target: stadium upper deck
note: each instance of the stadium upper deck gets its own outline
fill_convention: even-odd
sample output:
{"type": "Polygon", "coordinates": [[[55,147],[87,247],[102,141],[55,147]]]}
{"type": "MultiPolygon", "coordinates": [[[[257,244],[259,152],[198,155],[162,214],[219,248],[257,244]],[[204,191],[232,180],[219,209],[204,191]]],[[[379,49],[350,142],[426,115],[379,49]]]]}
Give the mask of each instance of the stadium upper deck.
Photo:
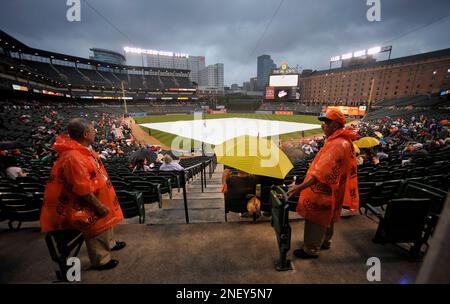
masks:
{"type": "Polygon", "coordinates": [[[190,70],[176,69],[162,69],[138,66],[115,65],[99,61],[37,49],[28,46],[0,30],[0,71],[1,87],[5,89],[12,89],[12,84],[26,86],[29,91],[36,89],[40,90],[44,89],[71,95],[94,93],[120,95],[122,83],[127,94],[142,94],[171,92],[173,94],[192,95],[195,91],[189,77],[190,70]]]}

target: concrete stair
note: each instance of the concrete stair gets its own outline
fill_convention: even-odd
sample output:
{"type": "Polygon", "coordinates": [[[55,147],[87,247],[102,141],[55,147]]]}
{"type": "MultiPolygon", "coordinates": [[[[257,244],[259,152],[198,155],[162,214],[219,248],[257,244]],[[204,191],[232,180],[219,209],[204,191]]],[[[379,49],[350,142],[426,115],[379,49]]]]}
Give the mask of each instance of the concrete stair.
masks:
{"type": "MultiPolygon", "coordinates": [[[[189,223],[221,223],[225,222],[224,204],[224,196],[221,191],[222,187],[223,164],[218,164],[215,171],[210,178],[207,170],[206,178],[208,179],[202,193],[201,184],[201,177],[197,176],[186,185],[186,194],[187,192],[189,223]]],[[[179,193],[177,187],[172,190],[172,199],[170,199],[168,194],[163,195],[163,207],[159,209],[157,204],[150,204],[145,206],[146,212],[146,224],[179,224],[186,223],[186,217],[182,189],[179,193]]],[[[252,222],[253,218],[242,217],[237,213],[229,212],[227,216],[227,222],[252,222]]],[[[302,219],[296,212],[290,212],[289,219],[302,219]]],[[[261,216],[256,220],[258,222],[271,221],[270,217],[261,216]]],[[[133,224],[138,223],[138,217],[125,220],[126,223],[133,224]]]]}
{"type": "MultiPolygon", "coordinates": [[[[218,164],[215,171],[210,178],[207,170],[206,179],[207,177],[207,184],[202,193],[201,184],[201,177],[197,176],[186,185],[186,189],[188,204],[189,223],[218,223],[225,222],[224,205],[224,196],[221,192],[222,186],[222,181],[223,165],[218,164]]],[[[155,224],[182,224],[186,223],[186,217],[182,189],[179,193],[176,187],[172,193],[172,199],[169,198],[168,194],[163,195],[163,204],[162,208],[158,208],[157,204],[150,204],[145,206],[146,212],[146,224],[154,225],[155,224]]],[[[228,222],[248,222],[253,220],[250,218],[242,218],[236,213],[229,213],[227,217],[228,222]]],[[[126,219],[126,223],[138,223],[138,218],[126,219]]],[[[270,221],[270,218],[261,217],[258,221],[270,221]]]]}

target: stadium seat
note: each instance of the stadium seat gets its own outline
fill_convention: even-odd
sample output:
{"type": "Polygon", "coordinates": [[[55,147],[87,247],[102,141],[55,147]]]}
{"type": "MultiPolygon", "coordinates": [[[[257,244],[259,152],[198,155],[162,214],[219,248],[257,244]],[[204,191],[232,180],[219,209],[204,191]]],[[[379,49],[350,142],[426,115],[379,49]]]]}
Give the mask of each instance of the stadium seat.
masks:
{"type": "Polygon", "coordinates": [[[408,177],[410,178],[421,177],[426,176],[426,168],[422,167],[415,167],[409,170],[408,171],[408,177]]]}
{"type": "Polygon", "coordinates": [[[120,190],[115,192],[120,204],[123,214],[125,218],[130,218],[138,216],[140,224],[145,223],[145,212],[142,193],[138,192],[132,192],[120,190]]]}
{"type": "Polygon", "coordinates": [[[145,181],[151,182],[156,184],[160,184],[160,188],[161,194],[169,194],[169,198],[172,199],[172,186],[171,181],[169,177],[159,176],[153,176],[149,175],[147,176],[141,176],[143,177],[145,181]]]}
{"type": "Polygon", "coordinates": [[[389,175],[389,171],[385,170],[379,170],[372,173],[369,173],[369,180],[372,182],[382,182],[387,180],[390,179],[389,175]]]}
{"type": "Polygon", "coordinates": [[[408,170],[406,169],[397,169],[389,172],[389,179],[395,180],[402,179],[406,178],[408,170]]]}
{"type": "Polygon", "coordinates": [[[16,177],[15,181],[17,184],[24,183],[41,183],[41,179],[36,175],[26,175],[28,176],[20,177],[16,177]]]}
{"type": "Polygon", "coordinates": [[[433,214],[440,214],[442,210],[447,196],[447,192],[438,188],[433,187],[416,181],[408,181],[404,188],[402,192],[402,196],[408,197],[427,198],[431,200],[429,212],[433,214]]]}
{"type": "Polygon", "coordinates": [[[184,172],[174,171],[156,171],[158,176],[170,177],[172,188],[176,187],[178,190],[179,193],[181,188],[180,178],[181,180],[180,174],[184,174],[184,172]]]}
{"type": "Polygon", "coordinates": [[[440,175],[433,175],[425,177],[424,181],[422,181],[428,185],[432,186],[444,191],[448,191],[450,186],[450,179],[448,175],[442,174],[438,174],[440,175]]]}
{"type": "MultiPolygon", "coordinates": [[[[256,187],[256,179],[251,176],[245,177],[235,176],[231,176],[226,179],[227,186],[227,190],[224,194],[225,206],[225,221],[227,221],[227,214],[230,212],[244,213],[248,212],[247,209],[247,203],[250,198],[249,195],[255,195],[256,187]]],[[[256,222],[256,214],[253,214],[253,221],[256,222]]]]}
{"type": "Polygon", "coordinates": [[[278,186],[274,186],[270,192],[270,200],[272,208],[272,217],[271,224],[275,231],[276,236],[278,244],[280,256],[277,262],[275,267],[277,271],[281,271],[292,270],[291,262],[287,259],[287,254],[290,249],[291,243],[291,227],[289,223],[289,217],[290,205],[286,193],[282,188],[278,186]]]}
{"type": "Polygon", "coordinates": [[[358,182],[369,182],[370,180],[369,176],[369,172],[361,171],[363,172],[358,172],[357,176],[358,182]]]}
{"type": "Polygon", "coordinates": [[[5,192],[9,192],[7,193],[14,192],[19,192],[18,186],[17,185],[13,183],[14,182],[9,180],[1,183],[0,184],[0,192],[4,193],[5,192]]]}
{"type": "Polygon", "coordinates": [[[161,207],[162,209],[162,195],[160,189],[160,185],[158,184],[153,183],[145,181],[142,181],[134,180],[130,183],[134,190],[134,191],[141,192],[142,192],[144,201],[144,204],[154,203],[157,202],[160,209],[161,207]]]}
{"type": "Polygon", "coordinates": [[[409,251],[410,257],[417,259],[421,251],[422,245],[427,244],[427,239],[424,238],[427,216],[429,211],[431,200],[427,198],[401,198],[389,200],[384,216],[378,214],[376,210],[371,210],[380,219],[378,226],[373,242],[379,244],[394,243],[413,243],[409,251]]]}
{"type": "Polygon", "coordinates": [[[368,208],[367,210],[367,205],[369,205],[371,201],[373,194],[377,192],[376,191],[377,183],[373,182],[358,182],[359,200],[359,210],[360,214],[363,214],[362,209],[363,208],[365,209],[364,214],[367,214],[368,208]]]}
{"type": "Polygon", "coordinates": [[[128,191],[133,190],[133,188],[131,184],[118,179],[111,179],[111,182],[116,192],[121,190],[128,191]]]}
{"type": "Polygon", "coordinates": [[[4,193],[0,193],[0,200],[1,208],[7,220],[9,220],[8,225],[10,229],[16,231],[20,229],[23,222],[27,222],[38,221],[40,217],[40,212],[41,206],[32,194],[19,193],[15,192],[10,193],[6,193],[2,192],[4,193]]]}
{"type": "Polygon", "coordinates": [[[45,190],[45,185],[41,183],[33,182],[35,183],[27,182],[21,182],[17,184],[19,189],[24,192],[44,192],[45,190]]]}
{"type": "Polygon", "coordinates": [[[396,198],[398,193],[401,193],[404,182],[403,180],[391,180],[385,181],[377,184],[377,189],[372,194],[372,198],[371,196],[370,201],[368,204],[372,207],[383,207],[383,205],[387,204],[390,199],[396,198]]]}

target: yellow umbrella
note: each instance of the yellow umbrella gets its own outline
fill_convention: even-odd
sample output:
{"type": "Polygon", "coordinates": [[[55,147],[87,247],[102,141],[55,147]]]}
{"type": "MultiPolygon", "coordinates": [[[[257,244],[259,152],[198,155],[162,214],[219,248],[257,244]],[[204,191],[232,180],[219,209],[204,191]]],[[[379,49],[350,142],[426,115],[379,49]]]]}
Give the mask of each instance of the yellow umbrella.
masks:
{"type": "Polygon", "coordinates": [[[281,179],[284,178],[293,167],[292,163],[281,149],[274,143],[270,140],[263,138],[246,135],[244,135],[226,141],[214,148],[218,162],[223,164],[246,172],[252,174],[272,177],[281,179]]]}
{"type": "Polygon", "coordinates": [[[383,136],[380,132],[376,131],[374,133],[378,138],[382,138],[383,136]]]}
{"type": "Polygon", "coordinates": [[[380,144],[379,140],[373,137],[364,137],[362,138],[361,138],[355,142],[358,147],[361,148],[370,148],[380,144]]]}
{"type": "Polygon", "coordinates": [[[353,144],[355,152],[356,153],[360,153],[360,150],[358,146],[354,143],[353,144]]]}

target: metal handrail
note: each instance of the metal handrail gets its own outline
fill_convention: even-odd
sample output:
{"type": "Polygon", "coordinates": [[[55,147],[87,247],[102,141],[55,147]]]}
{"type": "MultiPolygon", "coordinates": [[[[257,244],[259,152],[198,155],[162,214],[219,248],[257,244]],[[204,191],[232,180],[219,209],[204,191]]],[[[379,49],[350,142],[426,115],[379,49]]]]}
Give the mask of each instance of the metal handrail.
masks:
{"type": "MultiPolygon", "coordinates": [[[[211,164],[213,160],[209,159],[207,160],[202,162],[198,164],[188,167],[183,170],[177,171],[168,171],[166,172],[171,172],[179,174],[180,178],[180,182],[182,186],[183,192],[183,196],[185,211],[185,215],[186,223],[189,223],[189,217],[188,206],[186,188],[186,173],[190,171],[199,167],[200,167],[201,180],[202,192],[204,192],[204,187],[206,187],[206,168],[207,164],[211,164]]],[[[212,175],[210,171],[210,179],[212,175]]]]}

